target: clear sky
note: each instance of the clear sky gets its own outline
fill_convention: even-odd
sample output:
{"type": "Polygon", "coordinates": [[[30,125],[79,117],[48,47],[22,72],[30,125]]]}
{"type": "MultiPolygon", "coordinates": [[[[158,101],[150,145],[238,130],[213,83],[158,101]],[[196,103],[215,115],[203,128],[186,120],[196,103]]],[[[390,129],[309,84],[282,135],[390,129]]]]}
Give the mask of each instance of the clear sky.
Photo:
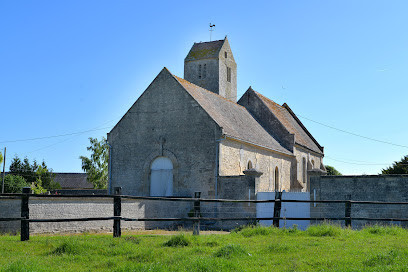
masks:
{"type": "Polygon", "coordinates": [[[0,1],[0,148],[7,147],[7,169],[12,157],[16,155],[45,162],[56,172],[81,172],[80,155],[87,155],[88,137],[103,137],[137,99],[164,66],[176,75],[183,77],[183,61],[193,43],[209,40],[209,22],[217,25],[212,39],[223,39],[227,34],[238,66],[238,96],[242,95],[249,86],[280,104],[286,102],[325,149],[325,164],[333,166],[344,174],[376,174],[393,162],[408,154],[407,106],[408,102],[408,1],[343,0],[339,1],[185,1],[44,1],[0,1]],[[319,124],[314,121],[356,134],[403,146],[390,145],[347,134],[319,124]],[[87,131],[79,134],[36,140],[14,141],[73,133],[87,131]]]}

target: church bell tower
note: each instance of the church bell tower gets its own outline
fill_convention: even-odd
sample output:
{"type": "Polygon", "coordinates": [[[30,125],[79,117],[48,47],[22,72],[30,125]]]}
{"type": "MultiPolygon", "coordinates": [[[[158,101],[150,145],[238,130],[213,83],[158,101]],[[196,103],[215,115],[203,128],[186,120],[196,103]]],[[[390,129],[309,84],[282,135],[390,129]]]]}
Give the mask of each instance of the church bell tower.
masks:
{"type": "Polygon", "coordinates": [[[199,86],[215,93],[231,101],[236,102],[237,100],[237,66],[232,53],[227,37],[225,39],[211,42],[194,43],[193,47],[190,50],[184,62],[184,79],[199,86]]]}

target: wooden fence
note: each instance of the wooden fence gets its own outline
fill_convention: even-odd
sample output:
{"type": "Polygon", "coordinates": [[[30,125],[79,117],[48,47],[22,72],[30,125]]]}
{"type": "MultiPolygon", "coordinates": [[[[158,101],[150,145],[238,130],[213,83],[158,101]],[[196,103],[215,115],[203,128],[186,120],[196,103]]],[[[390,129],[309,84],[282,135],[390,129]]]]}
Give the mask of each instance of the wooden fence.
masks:
{"type": "Polygon", "coordinates": [[[255,222],[258,220],[273,220],[274,227],[279,227],[279,220],[307,220],[320,221],[331,220],[344,221],[346,227],[351,227],[353,220],[380,221],[394,221],[407,222],[408,218],[385,218],[351,217],[351,208],[353,204],[392,205],[408,205],[408,202],[361,201],[345,200],[282,200],[282,192],[277,192],[275,200],[243,200],[221,199],[204,199],[200,198],[200,192],[196,192],[194,198],[160,197],[150,197],[121,195],[121,187],[114,187],[114,195],[54,195],[30,194],[31,187],[23,188],[22,194],[0,194],[0,197],[16,197],[21,198],[21,217],[11,218],[0,218],[0,222],[5,221],[21,221],[21,241],[29,240],[30,234],[30,222],[37,222],[45,223],[50,222],[63,222],[88,221],[113,220],[113,237],[121,237],[121,221],[193,221],[193,234],[198,236],[200,228],[200,222],[205,221],[235,221],[242,220],[250,222],[255,222]],[[48,198],[68,198],[72,197],[79,198],[113,198],[113,216],[109,217],[66,218],[48,219],[30,219],[29,206],[29,197],[48,198]],[[122,199],[163,201],[186,201],[194,203],[194,212],[192,217],[176,218],[130,218],[121,216],[121,203],[122,199]],[[216,203],[275,203],[273,217],[200,217],[201,202],[216,203]],[[281,217],[281,202],[323,203],[330,203],[345,204],[344,213],[344,217],[336,217],[332,218],[324,217],[311,217],[307,218],[289,217],[281,217]]]}

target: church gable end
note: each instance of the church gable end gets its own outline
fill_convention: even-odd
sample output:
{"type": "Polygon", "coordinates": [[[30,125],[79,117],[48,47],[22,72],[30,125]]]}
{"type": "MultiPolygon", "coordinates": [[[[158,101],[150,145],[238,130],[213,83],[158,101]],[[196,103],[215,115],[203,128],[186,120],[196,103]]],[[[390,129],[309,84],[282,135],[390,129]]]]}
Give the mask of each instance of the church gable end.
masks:
{"type": "Polygon", "coordinates": [[[250,87],[239,100],[238,103],[246,108],[261,126],[285,148],[293,152],[293,148],[295,141],[294,134],[291,134],[285,127],[268,108],[263,102],[255,91],[250,87]]]}
{"type": "Polygon", "coordinates": [[[210,177],[214,177],[215,157],[215,141],[219,136],[219,127],[182,86],[167,69],[163,69],[145,91],[108,135],[108,141],[111,147],[112,187],[121,186],[125,194],[143,195],[159,194],[163,192],[156,188],[151,188],[151,177],[156,175],[157,165],[152,162],[171,160],[172,170],[166,169],[170,176],[171,186],[163,191],[168,196],[190,196],[196,190],[207,192],[214,192],[213,181],[210,177]],[[155,160],[160,157],[164,159],[155,160]]]}

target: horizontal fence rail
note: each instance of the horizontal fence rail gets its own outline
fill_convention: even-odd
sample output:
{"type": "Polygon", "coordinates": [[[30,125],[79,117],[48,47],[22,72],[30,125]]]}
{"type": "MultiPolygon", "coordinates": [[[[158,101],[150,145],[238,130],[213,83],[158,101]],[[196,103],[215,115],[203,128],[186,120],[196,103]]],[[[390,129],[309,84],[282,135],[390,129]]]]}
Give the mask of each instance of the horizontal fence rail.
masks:
{"type": "Polygon", "coordinates": [[[180,221],[193,222],[193,234],[199,234],[200,226],[200,222],[213,221],[211,222],[228,221],[242,221],[255,222],[261,220],[273,220],[274,227],[279,227],[279,220],[290,220],[329,221],[344,221],[346,227],[351,227],[351,221],[371,221],[408,222],[408,218],[379,218],[351,216],[351,209],[352,205],[408,205],[408,202],[363,201],[347,200],[290,200],[282,199],[282,193],[277,192],[275,198],[270,200],[244,200],[222,199],[209,199],[201,198],[199,192],[195,192],[195,197],[151,197],[141,196],[121,195],[121,187],[114,187],[114,195],[76,195],[72,194],[60,195],[30,194],[30,188],[24,188],[22,193],[4,194],[0,194],[0,199],[21,199],[21,217],[16,217],[0,218],[0,222],[17,221],[21,221],[21,241],[29,240],[29,223],[74,222],[99,221],[113,220],[113,237],[121,237],[121,221],[130,222],[155,222],[180,221]],[[92,198],[97,199],[108,198],[113,200],[113,216],[103,217],[62,218],[37,219],[29,218],[29,198],[92,198]],[[134,218],[121,216],[122,199],[133,200],[163,201],[178,202],[193,202],[193,216],[185,217],[167,218],[134,218]],[[244,216],[238,217],[221,217],[201,216],[201,203],[249,203],[247,205],[261,203],[274,203],[273,216],[269,217],[244,216]],[[344,217],[289,217],[281,216],[281,203],[294,203],[327,204],[345,204],[344,217]]]}
{"type": "MultiPolygon", "coordinates": [[[[123,199],[144,200],[151,200],[174,201],[182,201],[191,202],[198,201],[202,202],[225,203],[264,203],[285,202],[313,203],[345,203],[349,202],[355,204],[374,204],[385,205],[383,204],[392,205],[408,205],[408,202],[397,202],[375,201],[366,201],[344,200],[289,200],[283,199],[261,200],[244,200],[222,199],[218,199],[192,198],[185,197],[181,198],[173,197],[149,197],[141,196],[121,195],[117,195],[123,199]]],[[[42,198],[110,198],[114,199],[116,195],[81,195],[69,194],[59,195],[37,194],[27,194],[31,197],[42,198]]],[[[0,194],[0,199],[19,199],[26,194],[16,193],[11,194],[0,194]]]]}

